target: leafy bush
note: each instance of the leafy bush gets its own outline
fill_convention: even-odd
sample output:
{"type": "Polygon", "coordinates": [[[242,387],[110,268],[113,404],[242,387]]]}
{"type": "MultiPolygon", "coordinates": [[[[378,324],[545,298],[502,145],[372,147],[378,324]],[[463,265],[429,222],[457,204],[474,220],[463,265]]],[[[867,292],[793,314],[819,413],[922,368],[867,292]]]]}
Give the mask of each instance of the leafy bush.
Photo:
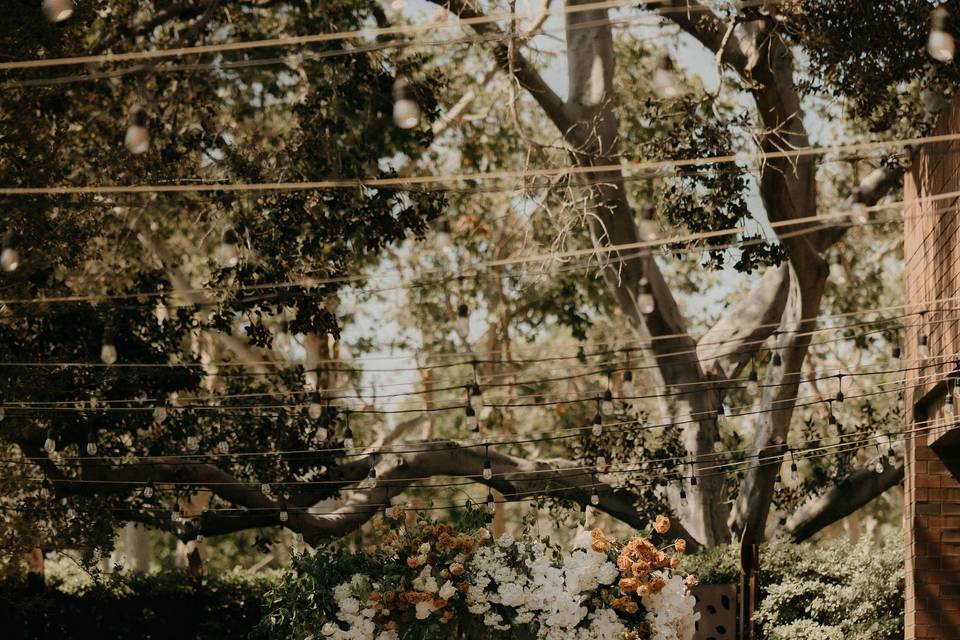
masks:
{"type": "Polygon", "coordinates": [[[212,575],[205,578],[200,588],[193,588],[184,572],[177,571],[158,574],[133,574],[80,585],[64,583],[53,584],[39,592],[29,590],[23,583],[0,583],[0,615],[6,640],[29,640],[43,638],[66,640],[94,637],[161,640],[188,639],[250,638],[265,612],[264,594],[274,585],[272,577],[231,574],[212,575]]]}
{"type": "MultiPolygon", "coordinates": [[[[897,533],[886,538],[879,547],[867,538],[857,544],[839,541],[824,545],[777,543],[761,548],[761,601],[757,614],[762,637],[768,640],[889,640],[903,638],[904,583],[902,534],[897,533]]],[[[739,551],[734,545],[686,557],[680,571],[697,574],[702,583],[730,583],[739,581],[739,551]]]]}

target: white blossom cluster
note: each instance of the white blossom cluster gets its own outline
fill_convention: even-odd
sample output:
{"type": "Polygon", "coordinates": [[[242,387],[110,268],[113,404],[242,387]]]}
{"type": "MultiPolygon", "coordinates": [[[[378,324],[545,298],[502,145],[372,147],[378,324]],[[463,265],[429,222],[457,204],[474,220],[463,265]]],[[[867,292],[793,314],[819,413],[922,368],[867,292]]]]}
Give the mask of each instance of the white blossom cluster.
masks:
{"type": "MultiPolygon", "coordinates": [[[[540,541],[525,544],[518,542],[507,532],[493,544],[479,547],[468,557],[461,553],[457,558],[469,565],[470,584],[462,596],[450,580],[438,579],[430,565],[423,566],[411,581],[410,587],[419,592],[431,593],[444,600],[463,597],[471,614],[481,617],[486,627],[507,632],[514,625],[534,624],[540,640],[609,640],[618,638],[628,629],[611,607],[587,607],[599,589],[614,584],[620,573],[606,555],[590,548],[590,533],[583,531],[576,537],[572,550],[557,557],[555,549],[540,541]]],[[[374,620],[377,610],[373,603],[362,600],[376,586],[367,576],[355,575],[352,579],[337,586],[333,594],[338,607],[337,618],[346,629],[331,621],[322,626],[321,635],[326,640],[398,640],[396,630],[378,630],[374,620]]],[[[693,601],[681,577],[664,577],[668,584],[659,594],[642,597],[653,632],[651,640],[692,640],[695,620],[693,601]]],[[[433,601],[417,602],[415,610],[417,620],[427,619],[436,611],[433,601]]]]}

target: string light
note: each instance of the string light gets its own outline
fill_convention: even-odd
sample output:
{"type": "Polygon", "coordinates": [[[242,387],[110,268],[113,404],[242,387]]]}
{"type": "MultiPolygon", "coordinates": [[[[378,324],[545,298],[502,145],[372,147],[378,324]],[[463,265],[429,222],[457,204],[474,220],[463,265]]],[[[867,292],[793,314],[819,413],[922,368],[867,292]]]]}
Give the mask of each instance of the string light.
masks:
{"type": "Polygon", "coordinates": [[[586,526],[587,520],[587,505],[583,503],[580,507],[580,512],[579,523],[581,527],[586,526]]]}
{"type": "Polygon", "coordinates": [[[460,335],[465,337],[469,335],[470,324],[469,320],[469,308],[466,303],[460,303],[457,309],[456,330],[460,335]]]}
{"type": "Polygon", "coordinates": [[[269,497],[271,493],[271,488],[269,483],[261,483],[260,488],[261,493],[265,496],[269,497]]]}
{"type": "Polygon", "coordinates": [[[896,466],[896,453],[892,445],[888,449],[887,455],[887,459],[888,465],[892,468],[896,466]]]}
{"type": "Polygon", "coordinates": [[[654,73],[652,84],[654,91],[661,99],[671,99],[679,97],[681,92],[674,63],[670,55],[663,51],[658,58],[656,69],[654,73]]]}
{"type": "Polygon", "coordinates": [[[50,499],[51,493],[51,483],[49,478],[44,477],[43,481],[39,490],[39,497],[44,500],[50,499]]]}
{"type": "Polygon", "coordinates": [[[377,483],[376,459],[377,460],[376,454],[370,456],[371,461],[367,477],[358,485],[359,488],[369,490],[377,487],[377,483]]]}
{"type": "Polygon", "coordinates": [[[453,240],[451,226],[449,220],[445,219],[440,222],[440,227],[436,233],[435,240],[437,249],[444,252],[448,252],[452,248],[453,240]]]}
{"type": "Polygon", "coordinates": [[[150,139],[149,131],[147,128],[147,114],[143,107],[139,105],[134,105],[130,110],[128,115],[129,123],[125,136],[124,143],[128,151],[133,154],[138,155],[145,153],[149,149],[150,139]]]}
{"type": "Polygon", "coordinates": [[[189,435],[186,439],[186,446],[187,450],[191,452],[195,452],[199,450],[199,440],[197,436],[193,435],[189,435]]]}
{"type": "Polygon", "coordinates": [[[465,407],[465,425],[470,431],[474,432],[479,430],[479,423],[476,412],[468,401],[465,407]]]}
{"type": "Polygon", "coordinates": [[[944,404],[944,412],[948,420],[953,420],[955,416],[955,409],[954,398],[953,394],[948,393],[945,399],[944,404]]]}
{"type": "Polygon", "coordinates": [[[404,77],[400,77],[395,80],[392,90],[393,103],[393,116],[394,122],[400,129],[411,129],[417,127],[420,122],[420,109],[415,99],[412,85],[408,78],[404,77]]]}
{"type": "Polygon", "coordinates": [[[654,313],[656,302],[652,291],[652,287],[647,277],[642,277],[639,283],[639,294],[638,301],[639,309],[642,314],[648,315],[654,313]]]}
{"type": "Polygon", "coordinates": [[[756,369],[755,363],[752,363],[750,372],[748,374],[746,384],[746,390],[749,395],[756,396],[759,392],[759,380],[758,373],[756,369]]]}
{"type": "Polygon", "coordinates": [[[613,395],[611,387],[611,377],[608,372],[607,381],[607,387],[603,394],[600,406],[600,410],[603,415],[612,415],[614,412],[614,408],[613,395]]]}
{"type": "Polygon", "coordinates": [[[228,227],[223,231],[221,242],[219,249],[219,258],[223,267],[228,268],[235,268],[239,262],[239,239],[237,234],[233,227],[228,227]]]}
{"type": "Polygon", "coordinates": [[[774,368],[780,368],[782,365],[782,358],[779,351],[775,351],[772,357],[771,362],[771,366],[774,368]]]}
{"type": "Polygon", "coordinates": [[[57,23],[62,22],[70,18],[73,14],[75,10],[75,5],[74,0],[43,0],[41,7],[44,14],[47,20],[53,23],[57,23]]]}
{"type": "Polygon", "coordinates": [[[143,498],[148,500],[153,498],[155,489],[154,490],[154,485],[152,480],[148,480],[146,484],[142,490],[142,494],[143,498]]]}
{"type": "Polygon", "coordinates": [[[113,326],[108,323],[104,330],[101,343],[100,358],[103,363],[107,365],[112,365],[117,362],[118,354],[115,343],[114,332],[113,326]]]}
{"type": "Polygon", "coordinates": [[[217,448],[218,452],[222,455],[228,455],[230,447],[228,442],[226,439],[222,439],[217,443],[217,448]]]}
{"type": "Polygon", "coordinates": [[[492,516],[495,512],[495,501],[493,496],[492,491],[488,490],[488,495],[486,501],[486,509],[488,514],[492,516]]]}
{"type": "Polygon", "coordinates": [[[838,381],[838,390],[836,395],[835,400],[838,404],[842,404],[844,401],[844,395],[842,389],[843,375],[842,373],[837,375],[838,381]]]}
{"type": "Polygon", "coordinates": [[[590,499],[591,504],[595,506],[600,504],[600,497],[596,485],[598,484],[596,474],[592,474],[593,487],[590,499]]]}
{"type": "Polygon", "coordinates": [[[883,456],[881,452],[879,442],[876,445],[878,457],[875,466],[875,472],[878,474],[883,474],[884,472],[883,456]]]}
{"type": "Polygon", "coordinates": [[[686,506],[687,502],[687,495],[684,486],[682,477],[679,481],[679,497],[681,505],[686,506]]]}
{"type": "MultiPolygon", "coordinates": [[[[311,395],[311,398],[307,410],[308,416],[313,420],[319,420],[323,414],[322,398],[319,389],[315,389],[311,395]]],[[[317,385],[319,388],[319,372],[317,375],[317,385]]]]}
{"type": "Polygon", "coordinates": [[[901,357],[902,352],[901,348],[899,344],[894,344],[891,351],[892,358],[899,360],[901,357]]]}
{"type": "Polygon", "coordinates": [[[56,440],[52,429],[47,431],[45,440],[43,445],[43,449],[49,454],[52,454],[56,449],[56,440]]]}
{"type": "Polygon", "coordinates": [[[778,471],[774,484],[774,493],[780,493],[783,486],[781,473],[778,471]]]}
{"type": "Polygon", "coordinates": [[[485,452],[485,459],[484,459],[482,476],[484,480],[491,480],[493,476],[492,468],[492,464],[489,455],[489,445],[486,445],[485,452]]]}
{"type": "Polygon", "coordinates": [[[842,254],[838,251],[836,251],[830,265],[830,278],[839,286],[845,286],[848,282],[847,273],[842,254]]]}
{"type": "Polygon", "coordinates": [[[920,333],[918,340],[918,356],[921,361],[926,361],[929,357],[929,339],[927,333],[920,333]]]}
{"type": "MultiPolygon", "coordinates": [[[[469,388],[469,401],[470,405],[478,416],[484,407],[484,403],[481,389],[478,383],[474,381],[469,388]]],[[[474,373],[476,377],[476,368],[474,368],[474,373]]]]}
{"type": "Polygon", "coordinates": [[[152,416],[155,423],[159,425],[163,423],[167,419],[168,415],[167,408],[163,404],[159,404],[154,408],[152,416]]]}
{"type": "Polygon", "coordinates": [[[19,254],[15,246],[13,232],[8,232],[3,236],[2,247],[0,251],[0,268],[7,272],[13,272],[18,268],[20,261],[19,254]]]}
{"type": "Polygon", "coordinates": [[[98,450],[97,439],[97,435],[95,430],[91,429],[88,435],[86,446],[86,451],[89,456],[95,456],[98,450]]]}
{"type": "Polygon", "coordinates": [[[798,466],[794,457],[793,452],[791,448],[790,453],[791,460],[790,469],[791,479],[793,483],[797,483],[799,480],[799,475],[798,466]]]}
{"type": "Polygon", "coordinates": [[[283,523],[287,522],[289,518],[289,515],[285,501],[281,506],[279,513],[279,521],[283,523]]]}
{"type": "Polygon", "coordinates": [[[950,16],[946,8],[941,6],[933,10],[930,15],[931,27],[927,44],[927,49],[930,56],[937,61],[945,63],[949,63],[953,61],[955,53],[955,44],[953,36],[947,30],[947,24],[950,16]]]}
{"type": "Polygon", "coordinates": [[[607,462],[605,456],[601,455],[596,457],[595,466],[598,471],[602,472],[606,470],[607,466],[607,462]]]}
{"type": "Polygon", "coordinates": [[[626,352],[626,369],[622,375],[622,383],[621,387],[623,398],[632,398],[636,395],[634,385],[634,374],[631,368],[630,357],[631,350],[627,349],[626,352]]]}
{"type": "Polygon", "coordinates": [[[346,411],[345,416],[345,427],[343,435],[343,445],[345,450],[352,450],[354,447],[354,436],[351,428],[349,423],[349,419],[350,413],[346,411]]]}
{"type": "Polygon", "coordinates": [[[597,406],[597,410],[591,422],[591,432],[594,437],[598,437],[602,434],[603,424],[603,420],[600,407],[601,403],[598,397],[597,406]]]}

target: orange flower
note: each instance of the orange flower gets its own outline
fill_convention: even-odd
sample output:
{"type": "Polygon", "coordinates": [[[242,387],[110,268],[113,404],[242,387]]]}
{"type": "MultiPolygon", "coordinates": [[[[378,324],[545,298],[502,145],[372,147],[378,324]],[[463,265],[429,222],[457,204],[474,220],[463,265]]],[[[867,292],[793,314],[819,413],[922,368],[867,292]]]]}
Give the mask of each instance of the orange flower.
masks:
{"type": "Polygon", "coordinates": [[[660,593],[666,585],[666,579],[656,575],[651,578],[649,585],[651,594],[656,594],[660,593]]]}
{"type": "Polygon", "coordinates": [[[685,539],[676,539],[674,545],[676,551],[680,553],[686,553],[687,544],[685,539]]]}
{"type": "Polygon", "coordinates": [[[639,585],[639,581],[635,578],[629,577],[627,578],[623,578],[619,581],[618,585],[623,591],[628,592],[635,592],[639,585]]]}
{"type": "Polygon", "coordinates": [[[384,627],[388,630],[395,630],[398,628],[398,624],[396,620],[390,620],[384,627]]]}
{"type": "Polygon", "coordinates": [[[654,530],[658,533],[662,535],[667,533],[670,528],[670,521],[668,517],[664,515],[658,515],[653,525],[654,530]]]}
{"type": "Polygon", "coordinates": [[[463,574],[465,570],[464,566],[460,563],[455,562],[450,565],[449,570],[450,574],[455,577],[463,574]]]}
{"type": "Polygon", "coordinates": [[[443,621],[448,621],[452,619],[455,613],[451,610],[447,610],[442,613],[442,617],[443,621]]]}
{"type": "Polygon", "coordinates": [[[685,583],[688,588],[693,588],[699,584],[699,579],[694,575],[690,575],[685,578],[685,583]]]}
{"type": "Polygon", "coordinates": [[[626,603],[624,607],[624,611],[629,614],[636,614],[638,610],[638,606],[636,602],[632,600],[626,603]]]}
{"type": "Polygon", "coordinates": [[[372,591],[368,597],[368,600],[373,602],[377,602],[381,600],[381,593],[378,591],[372,591]]]}

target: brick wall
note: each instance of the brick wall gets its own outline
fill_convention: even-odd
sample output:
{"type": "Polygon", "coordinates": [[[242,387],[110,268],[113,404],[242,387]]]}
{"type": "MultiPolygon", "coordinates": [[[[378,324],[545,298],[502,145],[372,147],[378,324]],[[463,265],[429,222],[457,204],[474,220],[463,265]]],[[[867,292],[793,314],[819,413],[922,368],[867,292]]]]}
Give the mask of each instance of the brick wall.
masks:
{"type": "MultiPolygon", "coordinates": [[[[960,468],[960,434],[943,409],[947,388],[944,377],[955,370],[960,350],[960,233],[957,217],[958,198],[954,196],[922,203],[910,202],[919,198],[960,191],[960,141],[926,145],[905,181],[904,236],[907,312],[926,310],[924,316],[906,316],[903,366],[916,369],[907,372],[905,400],[914,434],[905,441],[905,497],[904,522],[906,549],[906,640],[960,638],[960,483],[956,475],[960,468]],[[917,346],[921,331],[928,335],[930,360],[920,361],[917,346]]],[[[960,132],[960,100],[955,100],[941,118],[937,133],[960,132]]]]}

